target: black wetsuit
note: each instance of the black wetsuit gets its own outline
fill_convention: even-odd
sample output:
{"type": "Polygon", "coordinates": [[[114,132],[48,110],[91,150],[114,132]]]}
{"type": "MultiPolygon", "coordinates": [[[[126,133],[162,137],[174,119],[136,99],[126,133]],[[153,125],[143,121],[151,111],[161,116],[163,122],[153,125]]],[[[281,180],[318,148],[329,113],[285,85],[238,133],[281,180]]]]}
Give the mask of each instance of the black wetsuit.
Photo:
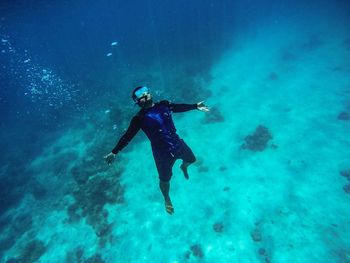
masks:
{"type": "Polygon", "coordinates": [[[172,167],[177,159],[181,159],[189,163],[196,161],[194,154],[182,139],[178,136],[171,116],[172,112],[182,112],[197,109],[197,104],[174,104],[167,101],[161,101],[160,103],[155,103],[153,107],[145,109],[141,109],[132,119],[128,129],[112,151],[115,155],[127,145],[140,129],[142,129],[149,139],[151,143],[153,155],[155,160],[160,180],[165,181],[170,181],[172,174],[172,167]]]}

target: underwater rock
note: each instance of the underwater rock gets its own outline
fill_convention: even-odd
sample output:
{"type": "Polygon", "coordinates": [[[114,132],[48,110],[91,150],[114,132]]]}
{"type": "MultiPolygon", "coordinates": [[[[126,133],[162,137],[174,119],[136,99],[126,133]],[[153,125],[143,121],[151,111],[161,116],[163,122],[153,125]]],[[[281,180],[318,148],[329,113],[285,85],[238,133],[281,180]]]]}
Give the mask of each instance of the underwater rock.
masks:
{"type": "Polygon", "coordinates": [[[207,113],[204,118],[203,123],[207,124],[210,123],[214,123],[223,122],[225,121],[223,116],[219,110],[215,107],[214,107],[209,110],[211,111],[207,113]]]}
{"type": "Polygon", "coordinates": [[[341,176],[343,176],[349,180],[350,180],[350,169],[346,170],[344,170],[340,172],[341,176]]]}
{"type": "Polygon", "coordinates": [[[273,138],[269,131],[265,126],[261,125],[259,125],[256,129],[254,133],[245,137],[244,141],[246,142],[241,145],[241,149],[248,149],[252,151],[263,151],[267,146],[268,141],[272,139],[273,138]]]}
{"type": "Polygon", "coordinates": [[[309,52],[314,51],[321,47],[324,43],[321,39],[319,34],[317,33],[315,33],[310,36],[308,40],[301,45],[301,49],[306,52],[309,52]]]}
{"type": "Polygon", "coordinates": [[[345,193],[350,194],[350,184],[348,184],[344,186],[343,189],[345,193]]]}
{"type": "Polygon", "coordinates": [[[213,227],[214,231],[218,233],[222,233],[224,229],[224,226],[222,222],[218,222],[214,224],[213,227]]]}
{"type": "Polygon", "coordinates": [[[192,245],[190,248],[191,251],[195,257],[199,258],[203,258],[204,256],[203,250],[202,249],[200,245],[198,244],[194,244],[196,245],[192,245]]]}
{"type": "Polygon", "coordinates": [[[337,120],[350,120],[350,114],[347,112],[342,112],[340,113],[339,114],[337,118],[339,119],[337,120]]]}

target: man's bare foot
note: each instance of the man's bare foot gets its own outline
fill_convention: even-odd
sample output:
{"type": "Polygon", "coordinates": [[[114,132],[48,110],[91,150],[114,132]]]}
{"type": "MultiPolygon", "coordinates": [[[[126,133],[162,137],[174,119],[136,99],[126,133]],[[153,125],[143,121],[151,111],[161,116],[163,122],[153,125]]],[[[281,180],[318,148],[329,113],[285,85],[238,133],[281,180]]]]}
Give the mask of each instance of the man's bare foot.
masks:
{"type": "Polygon", "coordinates": [[[165,204],[166,212],[170,214],[173,214],[174,213],[174,209],[172,204],[171,201],[166,201],[165,204]]]}
{"type": "Polygon", "coordinates": [[[180,167],[184,174],[184,176],[188,181],[189,177],[187,169],[187,166],[189,165],[181,164],[180,167]]]}

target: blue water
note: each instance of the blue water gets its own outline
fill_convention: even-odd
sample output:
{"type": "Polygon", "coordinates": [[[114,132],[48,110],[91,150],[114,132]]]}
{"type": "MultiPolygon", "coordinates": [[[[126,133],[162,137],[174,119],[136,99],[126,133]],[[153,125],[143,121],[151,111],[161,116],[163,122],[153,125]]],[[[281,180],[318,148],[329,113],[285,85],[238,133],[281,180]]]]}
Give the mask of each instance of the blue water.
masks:
{"type": "Polygon", "coordinates": [[[350,262],[350,139],[350,4],[346,1],[210,1],[170,1],[166,0],[126,1],[15,1],[0,2],[0,116],[0,262],[111,262],[350,262]],[[111,151],[138,109],[130,98],[133,88],[141,85],[149,86],[156,101],[165,99],[179,103],[194,103],[204,100],[211,108],[210,113],[196,111],[174,114],[174,121],[179,134],[196,154],[197,162],[189,169],[190,179],[185,181],[177,161],[174,166],[170,193],[175,211],[174,215],[167,215],[158,185],[158,176],[147,137],[141,131],[109,167],[102,158],[111,151]]]}

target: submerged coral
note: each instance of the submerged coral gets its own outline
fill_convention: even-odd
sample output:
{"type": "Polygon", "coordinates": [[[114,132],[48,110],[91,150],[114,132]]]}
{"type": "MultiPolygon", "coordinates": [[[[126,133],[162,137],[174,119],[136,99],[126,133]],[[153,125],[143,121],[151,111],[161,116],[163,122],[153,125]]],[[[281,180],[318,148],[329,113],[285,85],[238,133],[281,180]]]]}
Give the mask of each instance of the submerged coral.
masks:
{"type": "Polygon", "coordinates": [[[191,251],[194,256],[198,258],[202,258],[204,257],[204,253],[200,245],[201,244],[194,244],[196,245],[192,245],[190,248],[191,251]]]}
{"type": "Polygon", "coordinates": [[[68,212],[70,216],[71,221],[77,220],[81,217],[87,217],[87,223],[93,227],[97,236],[101,238],[108,236],[112,229],[112,225],[107,223],[108,212],[104,209],[104,205],[108,203],[110,204],[121,203],[123,202],[123,197],[124,189],[120,183],[117,175],[105,173],[101,173],[90,177],[85,183],[78,185],[77,189],[74,190],[73,195],[75,199],[75,203],[68,208],[68,212]]]}
{"type": "Polygon", "coordinates": [[[224,229],[224,224],[222,222],[218,222],[214,224],[213,227],[214,231],[218,233],[222,233],[224,229]]]}
{"type": "Polygon", "coordinates": [[[265,126],[261,125],[259,125],[256,129],[254,133],[245,137],[245,141],[246,142],[241,145],[241,149],[247,149],[253,151],[263,151],[267,146],[268,141],[272,139],[273,138],[269,131],[265,126]]]}

